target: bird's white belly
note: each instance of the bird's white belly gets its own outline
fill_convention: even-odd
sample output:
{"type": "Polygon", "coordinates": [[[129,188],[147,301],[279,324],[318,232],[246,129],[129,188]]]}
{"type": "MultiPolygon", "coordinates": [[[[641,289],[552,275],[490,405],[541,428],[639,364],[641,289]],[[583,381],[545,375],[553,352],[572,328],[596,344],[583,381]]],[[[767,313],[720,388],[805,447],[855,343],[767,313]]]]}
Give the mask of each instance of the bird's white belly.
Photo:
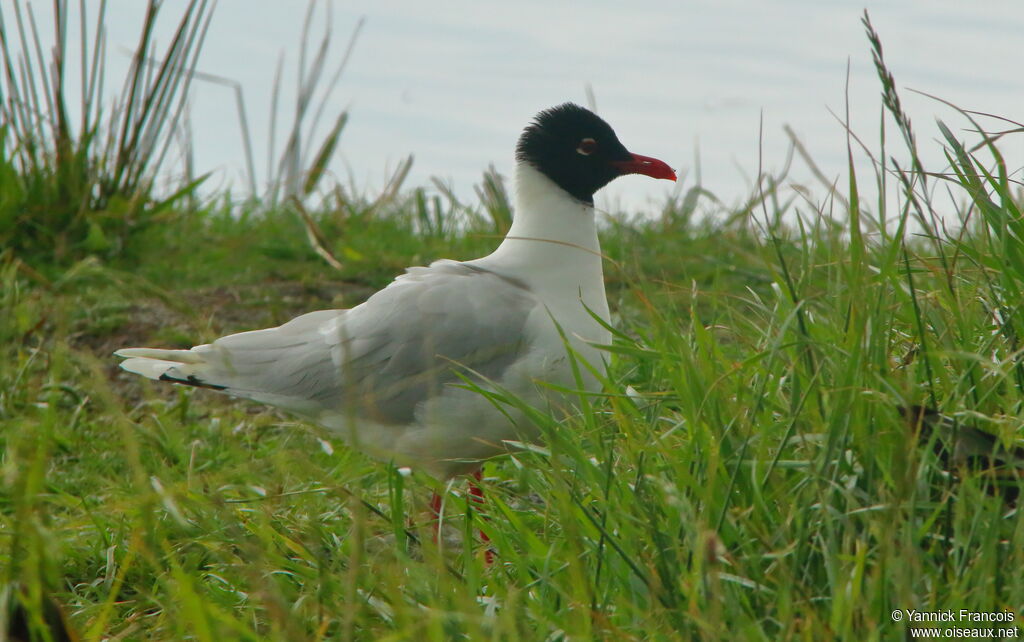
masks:
{"type": "MultiPolygon", "coordinates": [[[[578,387],[565,343],[547,310],[539,309],[537,316],[528,321],[528,343],[534,347],[505,371],[501,379],[492,385],[479,384],[486,393],[471,389],[462,383],[444,385],[440,392],[419,404],[414,423],[401,425],[383,423],[340,413],[323,414],[318,420],[353,446],[381,459],[393,460],[396,465],[414,467],[442,479],[473,471],[480,461],[507,451],[507,441],[534,441],[539,431],[523,411],[523,405],[559,416],[571,411],[579,404],[576,395],[555,392],[544,382],[571,389],[578,387]]],[[[587,343],[608,343],[610,334],[591,318],[578,315],[569,318],[559,314],[563,331],[578,359],[584,359],[600,372],[604,372],[603,352],[587,343]]],[[[584,390],[593,391],[601,385],[585,365],[579,365],[584,390]]]]}

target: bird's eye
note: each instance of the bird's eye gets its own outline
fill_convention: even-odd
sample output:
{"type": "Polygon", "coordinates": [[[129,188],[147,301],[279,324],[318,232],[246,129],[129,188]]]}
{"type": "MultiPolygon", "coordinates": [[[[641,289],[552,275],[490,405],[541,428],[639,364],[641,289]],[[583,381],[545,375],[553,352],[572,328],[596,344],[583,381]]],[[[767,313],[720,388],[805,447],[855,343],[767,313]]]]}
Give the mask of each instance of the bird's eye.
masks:
{"type": "Polygon", "coordinates": [[[590,155],[597,150],[597,142],[592,138],[583,138],[576,149],[577,153],[586,156],[590,155]]]}

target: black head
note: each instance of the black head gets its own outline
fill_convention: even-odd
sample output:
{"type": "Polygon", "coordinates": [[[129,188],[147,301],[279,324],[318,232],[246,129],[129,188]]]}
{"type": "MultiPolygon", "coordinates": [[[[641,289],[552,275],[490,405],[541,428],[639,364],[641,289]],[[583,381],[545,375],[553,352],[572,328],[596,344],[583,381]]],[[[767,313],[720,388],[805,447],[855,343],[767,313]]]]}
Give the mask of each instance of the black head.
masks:
{"type": "Polygon", "coordinates": [[[657,178],[675,179],[675,175],[667,165],[660,161],[632,154],[623,146],[610,126],[593,112],[572,103],[567,103],[539,112],[532,124],[526,128],[519,139],[516,150],[516,160],[530,164],[575,198],[591,204],[595,192],[619,176],[631,173],[641,173],[657,178]]]}

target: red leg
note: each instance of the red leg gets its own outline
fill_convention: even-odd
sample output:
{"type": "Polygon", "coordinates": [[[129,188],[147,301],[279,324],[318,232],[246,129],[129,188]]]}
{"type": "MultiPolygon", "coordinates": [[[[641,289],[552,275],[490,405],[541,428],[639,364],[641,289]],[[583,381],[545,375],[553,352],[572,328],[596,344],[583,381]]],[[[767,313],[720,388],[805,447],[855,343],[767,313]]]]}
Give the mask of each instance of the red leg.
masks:
{"type": "MultiPolygon", "coordinates": [[[[473,481],[469,481],[469,492],[475,503],[483,504],[485,500],[482,489],[473,481]]],[[[485,561],[488,566],[492,564],[494,554],[489,545],[490,539],[484,531],[480,530],[479,532],[481,540],[487,548],[485,554],[485,561]]],[[[482,481],[482,469],[478,469],[472,476],[478,482],[482,481]]]]}
{"type": "MultiPolygon", "coordinates": [[[[480,503],[484,503],[484,497],[482,489],[477,484],[470,480],[469,485],[469,491],[475,502],[480,503]]],[[[482,470],[478,470],[473,474],[473,478],[478,482],[482,481],[482,470]]]]}
{"type": "Polygon", "coordinates": [[[440,543],[440,529],[441,525],[440,521],[441,517],[442,497],[439,493],[434,492],[431,499],[430,508],[434,518],[433,535],[435,544],[440,543]]]}

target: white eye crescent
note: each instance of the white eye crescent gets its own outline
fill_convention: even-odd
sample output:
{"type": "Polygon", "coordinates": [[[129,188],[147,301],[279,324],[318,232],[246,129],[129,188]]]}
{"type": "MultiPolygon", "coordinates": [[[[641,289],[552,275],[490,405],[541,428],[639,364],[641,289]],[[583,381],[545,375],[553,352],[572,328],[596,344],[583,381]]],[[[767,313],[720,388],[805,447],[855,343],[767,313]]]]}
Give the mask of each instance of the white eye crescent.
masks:
{"type": "Polygon", "coordinates": [[[577,153],[586,156],[590,155],[597,150],[597,142],[592,138],[587,137],[582,139],[579,145],[576,149],[577,153]]]}

